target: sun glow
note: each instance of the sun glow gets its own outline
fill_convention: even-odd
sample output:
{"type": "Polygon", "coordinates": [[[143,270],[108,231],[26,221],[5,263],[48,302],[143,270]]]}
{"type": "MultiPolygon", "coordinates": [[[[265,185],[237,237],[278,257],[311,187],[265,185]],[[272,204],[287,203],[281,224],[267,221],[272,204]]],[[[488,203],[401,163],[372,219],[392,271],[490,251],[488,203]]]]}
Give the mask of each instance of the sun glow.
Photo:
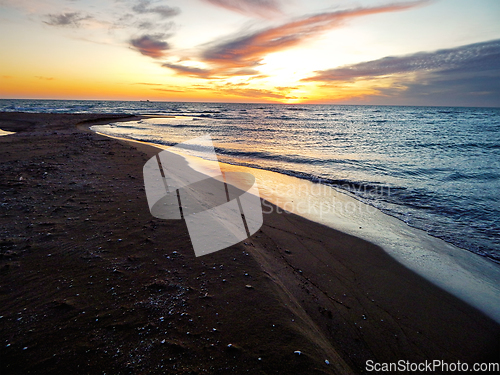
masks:
{"type": "MultiPolygon", "coordinates": [[[[499,11],[497,2],[482,0],[473,3],[461,0],[453,8],[457,16],[449,17],[450,1],[431,2],[421,1],[395,3],[379,1],[356,6],[345,4],[333,9],[324,9],[324,3],[317,0],[307,2],[297,1],[293,6],[282,1],[282,14],[266,17],[257,1],[251,11],[232,11],[205,1],[195,5],[183,0],[172,0],[161,6],[154,1],[137,4],[123,1],[101,0],[68,1],[64,0],[7,0],[0,3],[0,46],[4,52],[0,65],[0,98],[112,99],[135,100],[312,103],[363,102],[393,100],[399,103],[400,95],[409,95],[413,86],[420,85],[413,94],[417,101],[443,91],[440,87],[445,82],[450,85],[449,94],[456,95],[455,83],[446,76],[437,77],[433,84],[431,73],[422,68],[418,74],[404,67],[405,56],[410,55],[417,68],[431,64],[435,70],[446,69],[460,51],[450,52],[451,59],[441,59],[443,66],[432,63],[440,56],[434,52],[440,49],[464,47],[468,57],[488,50],[475,48],[473,44],[500,39],[500,31],[494,16],[499,11]],[[400,65],[384,66],[384,59],[389,55],[400,65]],[[456,30],[478,30],[465,35],[456,30]],[[362,70],[365,62],[370,68],[364,76],[362,70]],[[441,20],[435,24],[429,24],[428,19],[441,20]],[[424,50],[426,42],[432,50],[428,53],[424,50]],[[417,38],[421,33],[428,38],[417,38]]],[[[483,69],[479,65],[470,77],[481,76],[468,87],[459,87],[466,99],[479,92],[493,104],[498,102],[496,91],[489,86],[483,69]]]]}

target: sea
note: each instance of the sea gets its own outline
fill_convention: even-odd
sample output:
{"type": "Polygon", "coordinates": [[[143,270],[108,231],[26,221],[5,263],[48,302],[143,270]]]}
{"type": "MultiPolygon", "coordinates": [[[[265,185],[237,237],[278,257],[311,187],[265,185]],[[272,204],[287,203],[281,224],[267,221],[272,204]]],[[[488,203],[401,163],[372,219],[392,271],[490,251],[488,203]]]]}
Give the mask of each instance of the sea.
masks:
{"type": "Polygon", "coordinates": [[[204,103],[161,102],[46,100],[0,100],[0,111],[59,113],[115,113],[172,116],[167,118],[151,118],[129,122],[121,122],[95,127],[98,132],[168,146],[207,134],[211,136],[220,162],[271,171],[329,186],[429,234],[494,262],[500,263],[500,108],[430,107],[404,106],[204,103]]]}

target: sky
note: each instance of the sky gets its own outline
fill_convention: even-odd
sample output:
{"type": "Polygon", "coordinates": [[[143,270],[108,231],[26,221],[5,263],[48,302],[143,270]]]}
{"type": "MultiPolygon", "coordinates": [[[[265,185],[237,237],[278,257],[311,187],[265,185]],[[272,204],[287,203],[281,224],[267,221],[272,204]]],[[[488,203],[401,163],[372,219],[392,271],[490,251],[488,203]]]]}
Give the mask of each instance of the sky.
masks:
{"type": "Polygon", "coordinates": [[[0,98],[128,100],[337,104],[482,106],[500,107],[500,0],[148,0],[0,0],[0,98]]]}

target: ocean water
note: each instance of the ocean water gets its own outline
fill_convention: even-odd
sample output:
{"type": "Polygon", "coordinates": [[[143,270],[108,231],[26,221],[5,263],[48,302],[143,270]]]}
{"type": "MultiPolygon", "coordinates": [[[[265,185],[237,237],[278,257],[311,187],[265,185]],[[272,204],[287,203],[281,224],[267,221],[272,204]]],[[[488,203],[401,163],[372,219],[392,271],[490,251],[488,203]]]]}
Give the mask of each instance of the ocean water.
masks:
{"type": "Polygon", "coordinates": [[[500,263],[500,113],[499,108],[470,108],[257,104],[79,101],[0,100],[0,111],[50,112],[61,113],[116,113],[151,114],[176,116],[171,118],[154,118],[131,122],[122,122],[96,127],[96,130],[107,134],[166,145],[171,145],[206,134],[211,134],[220,162],[269,170],[329,185],[413,226],[455,245],[500,263]]]}

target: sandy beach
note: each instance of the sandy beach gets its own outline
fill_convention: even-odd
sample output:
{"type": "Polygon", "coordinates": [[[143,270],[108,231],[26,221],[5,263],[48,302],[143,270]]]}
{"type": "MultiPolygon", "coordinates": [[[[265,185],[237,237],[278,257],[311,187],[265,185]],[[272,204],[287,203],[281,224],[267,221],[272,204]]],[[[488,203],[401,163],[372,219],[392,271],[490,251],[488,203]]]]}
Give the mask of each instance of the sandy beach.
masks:
{"type": "Polygon", "coordinates": [[[183,220],[162,220],[152,217],[147,206],[142,174],[143,164],[159,150],[149,145],[120,141],[91,132],[87,126],[119,120],[124,116],[0,113],[0,129],[16,133],[0,137],[0,373],[5,374],[301,374],[366,374],[366,362],[393,363],[401,360],[417,363],[436,360],[454,363],[500,362],[500,326],[485,315],[399,264],[378,246],[292,214],[272,212],[264,215],[264,226],[250,238],[222,251],[196,258],[183,220]]]}

